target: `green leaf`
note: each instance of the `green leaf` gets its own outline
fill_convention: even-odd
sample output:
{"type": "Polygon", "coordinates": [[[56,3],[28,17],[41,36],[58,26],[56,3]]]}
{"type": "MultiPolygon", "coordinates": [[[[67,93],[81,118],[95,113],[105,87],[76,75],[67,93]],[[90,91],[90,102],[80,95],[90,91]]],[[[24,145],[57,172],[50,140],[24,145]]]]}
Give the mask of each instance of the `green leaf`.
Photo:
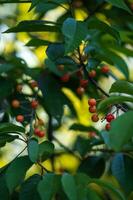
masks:
{"type": "MultiPolygon", "coordinates": [[[[108,62],[108,63],[112,65],[112,64],[116,66],[114,67],[117,67],[120,72],[128,79],[129,77],[129,72],[127,64],[124,59],[120,56],[118,55],[114,52],[108,49],[105,49],[105,48],[101,46],[101,48],[100,46],[97,50],[98,55],[102,56],[104,56],[100,58],[103,59],[103,60],[108,62]]],[[[99,59],[99,56],[98,57],[99,59]]]]}
{"type": "Polygon", "coordinates": [[[64,72],[63,72],[59,70],[58,69],[54,62],[53,63],[50,59],[46,59],[45,61],[45,65],[50,71],[59,76],[63,75],[64,72]]]}
{"type": "Polygon", "coordinates": [[[115,156],[112,161],[111,167],[111,171],[113,175],[114,176],[116,177],[122,188],[127,194],[128,196],[133,190],[133,175],[132,171],[133,167],[133,159],[131,159],[131,158],[120,153],[120,154],[115,155],[115,156]]]}
{"type": "Polygon", "coordinates": [[[30,40],[26,45],[27,46],[36,47],[43,46],[47,46],[52,42],[49,41],[36,38],[34,38],[30,40]]]}
{"type": "Polygon", "coordinates": [[[50,159],[50,157],[54,152],[54,144],[48,141],[46,141],[42,142],[39,146],[38,157],[38,159],[42,162],[48,159],[49,157],[50,159]]]}
{"type": "Polygon", "coordinates": [[[111,105],[117,104],[125,102],[133,102],[133,97],[123,96],[111,96],[101,101],[98,105],[97,109],[98,111],[102,111],[107,110],[105,109],[111,105]]]}
{"type": "Polygon", "coordinates": [[[30,20],[24,20],[26,21],[21,21],[17,26],[9,29],[4,32],[4,33],[19,32],[50,32],[48,31],[53,32],[59,32],[60,28],[59,30],[59,26],[56,25],[51,22],[44,21],[30,20]],[[50,24],[52,25],[49,25],[50,24]]]}
{"type": "Polygon", "coordinates": [[[70,102],[69,101],[66,96],[65,96],[61,90],[62,88],[62,86],[59,80],[57,80],[57,78],[48,72],[45,71],[41,76],[38,82],[39,82],[39,86],[41,90],[43,95],[42,104],[47,112],[51,114],[59,123],[61,119],[63,114],[64,109],[63,106],[70,102]],[[54,100],[54,107],[53,104],[53,98],[54,100]]]}
{"type": "Polygon", "coordinates": [[[116,197],[120,200],[126,200],[126,199],[121,192],[117,189],[115,189],[117,188],[113,186],[109,183],[105,182],[101,180],[96,179],[92,179],[92,183],[94,183],[104,188],[105,189],[109,190],[114,193],[116,197]]]}
{"type": "Polygon", "coordinates": [[[121,80],[119,80],[113,83],[109,92],[112,93],[123,93],[131,95],[133,95],[133,84],[127,81],[121,80]]]}
{"type": "Polygon", "coordinates": [[[87,158],[82,161],[78,169],[78,172],[86,173],[89,176],[93,178],[97,178],[101,177],[104,172],[105,168],[105,162],[103,158],[99,156],[100,157],[96,156],[88,156],[87,158]]]}
{"type": "Polygon", "coordinates": [[[50,44],[47,49],[46,51],[48,58],[52,61],[54,61],[58,59],[59,58],[64,56],[65,50],[64,44],[58,43],[54,43],[56,44],[50,44]]]}
{"type": "Polygon", "coordinates": [[[65,173],[64,175],[63,173],[62,179],[61,179],[64,192],[65,192],[69,200],[77,200],[77,190],[75,181],[73,176],[67,173],[65,173]]]}
{"type": "Polygon", "coordinates": [[[101,196],[97,196],[99,195],[95,192],[97,191],[95,191],[90,188],[88,188],[87,191],[87,200],[92,200],[90,199],[95,200],[103,200],[99,197],[101,196]]]}
{"type": "Polygon", "coordinates": [[[22,185],[20,190],[19,199],[22,200],[27,200],[25,199],[30,200],[40,200],[39,194],[38,194],[37,190],[37,186],[38,184],[41,180],[41,176],[37,174],[34,174],[34,175],[28,178],[22,185]]]}
{"type": "Polygon", "coordinates": [[[65,37],[65,52],[66,54],[69,53],[73,52],[81,43],[86,37],[88,33],[88,31],[85,23],[80,21],[76,21],[75,19],[71,18],[67,18],[64,22],[62,27],[62,31],[65,37]]]}
{"type": "Polygon", "coordinates": [[[2,200],[9,200],[10,198],[9,192],[6,184],[5,177],[5,173],[1,173],[0,176],[0,193],[2,200]]]}
{"type": "Polygon", "coordinates": [[[125,113],[118,117],[113,121],[112,120],[111,127],[111,128],[109,132],[109,136],[110,146],[116,151],[118,151],[122,150],[123,146],[132,138],[133,134],[133,111],[129,111],[125,113]]]}
{"type": "Polygon", "coordinates": [[[1,75],[4,71],[4,73],[8,72],[14,68],[14,64],[13,66],[10,62],[10,64],[6,63],[7,64],[0,64],[0,73],[1,75]]]}
{"type": "Polygon", "coordinates": [[[7,135],[3,134],[0,134],[0,147],[1,147],[5,146],[8,141],[8,143],[13,141],[14,141],[14,140],[19,138],[19,136],[17,135],[13,135],[5,134],[7,135]]]}
{"type": "Polygon", "coordinates": [[[15,188],[22,183],[23,180],[28,169],[32,166],[32,162],[29,160],[28,156],[22,156],[24,157],[20,157],[16,159],[12,162],[11,163],[7,169],[5,176],[6,178],[6,183],[10,193],[12,193],[15,188]]]}
{"type": "Polygon", "coordinates": [[[110,34],[111,35],[118,41],[120,41],[120,36],[118,31],[112,27],[102,21],[101,21],[95,17],[89,19],[86,21],[87,27],[88,25],[89,29],[96,29],[103,32],[104,33],[110,34]]]}
{"type": "Polygon", "coordinates": [[[0,77],[0,101],[4,100],[3,99],[11,94],[13,89],[13,82],[12,81],[5,78],[0,77]]]}
{"type": "Polygon", "coordinates": [[[122,9],[126,11],[131,14],[133,13],[131,11],[125,3],[124,0],[105,0],[108,2],[112,4],[112,5],[122,9]]]}
{"type": "Polygon", "coordinates": [[[87,126],[80,124],[75,123],[73,124],[68,128],[71,130],[79,131],[84,132],[94,131],[98,133],[97,129],[92,126],[87,126]]]}
{"type": "Polygon", "coordinates": [[[38,140],[34,138],[31,138],[28,143],[28,155],[30,159],[33,163],[37,161],[38,159],[39,147],[38,140]]]}
{"type": "Polygon", "coordinates": [[[58,190],[60,186],[60,176],[57,175],[52,173],[48,173],[44,175],[43,180],[42,179],[38,185],[38,191],[41,198],[41,200],[51,200],[54,196],[58,190]]]}
{"type": "Polygon", "coordinates": [[[7,133],[14,133],[18,134],[23,133],[25,132],[25,128],[21,126],[18,126],[14,124],[10,123],[1,123],[0,126],[0,134],[7,133]]]}

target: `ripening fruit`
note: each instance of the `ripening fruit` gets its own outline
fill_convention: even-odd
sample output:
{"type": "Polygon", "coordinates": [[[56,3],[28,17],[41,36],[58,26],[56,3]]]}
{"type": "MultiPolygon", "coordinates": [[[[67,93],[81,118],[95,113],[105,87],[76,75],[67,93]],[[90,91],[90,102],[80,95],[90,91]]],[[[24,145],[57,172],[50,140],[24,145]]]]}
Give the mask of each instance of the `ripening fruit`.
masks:
{"type": "Polygon", "coordinates": [[[106,74],[106,72],[107,74],[110,70],[108,65],[104,65],[101,69],[101,72],[106,74]]]}
{"type": "Polygon", "coordinates": [[[35,109],[38,107],[38,101],[36,100],[32,100],[31,105],[32,108],[35,109]]]}
{"type": "Polygon", "coordinates": [[[89,108],[89,112],[91,113],[95,113],[96,111],[96,106],[92,106],[90,107],[89,108]]]}
{"type": "Polygon", "coordinates": [[[96,76],[96,71],[95,70],[91,70],[89,73],[89,77],[91,78],[95,78],[96,76]]]}
{"type": "Polygon", "coordinates": [[[38,134],[39,135],[37,136],[41,138],[45,136],[45,132],[44,131],[40,131],[38,134]]]}
{"type": "Polygon", "coordinates": [[[68,82],[70,79],[70,74],[65,74],[61,77],[61,81],[64,82],[68,82]]]}
{"type": "Polygon", "coordinates": [[[40,128],[35,128],[34,130],[34,134],[39,137],[41,138],[45,136],[45,132],[44,131],[39,129],[40,128]]]}
{"type": "Polygon", "coordinates": [[[31,80],[30,85],[32,88],[38,87],[38,85],[37,81],[32,81],[31,80]]]}
{"type": "Polygon", "coordinates": [[[16,100],[13,100],[11,104],[13,108],[19,108],[20,106],[20,101],[16,100]]]}
{"type": "Polygon", "coordinates": [[[38,135],[40,131],[40,129],[39,128],[35,128],[34,130],[34,134],[38,136],[38,135]]]}
{"type": "Polygon", "coordinates": [[[88,84],[88,80],[84,79],[81,79],[80,82],[80,86],[84,88],[86,88],[88,84]]]}
{"type": "Polygon", "coordinates": [[[57,67],[59,71],[63,71],[64,69],[64,65],[62,64],[58,65],[57,67]]]}
{"type": "Polygon", "coordinates": [[[110,123],[108,123],[105,125],[105,129],[108,131],[109,131],[111,127],[110,123]]]}
{"type": "Polygon", "coordinates": [[[97,104],[96,99],[92,98],[88,100],[88,104],[91,106],[96,106],[96,102],[97,104]]]}
{"type": "Polygon", "coordinates": [[[17,115],[16,117],[16,121],[21,122],[21,124],[24,120],[24,116],[22,115],[17,115]]]}
{"type": "Polygon", "coordinates": [[[23,87],[22,84],[18,84],[16,87],[16,91],[19,92],[21,92],[23,87]]]}
{"type": "Polygon", "coordinates": [[[78,87],[76,91],[78,95],[83,95],[85,91],[86,90],[82,87],[78,87]]]}
{"type": "Polygon", "coordinates": [[[110,122],[115,119],[114,115],[110,113],[110,115],[109,113],[106,117],[107,122],[110,122]]]}
{"type": "Polygon", "coordinates": [[[91,118],[93,122],[98,122],[99,120],[98,114],[93,114],[91,118]]]}

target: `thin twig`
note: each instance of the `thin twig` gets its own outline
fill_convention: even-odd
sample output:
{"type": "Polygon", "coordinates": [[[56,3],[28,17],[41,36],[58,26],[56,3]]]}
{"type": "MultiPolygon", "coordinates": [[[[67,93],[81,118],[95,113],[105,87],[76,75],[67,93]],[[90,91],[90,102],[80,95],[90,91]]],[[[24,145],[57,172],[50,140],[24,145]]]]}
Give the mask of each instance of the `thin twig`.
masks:
{"type": "Polygon", "coordinates": [[[53,137],[53,138],[61,147],[74,156],[81,160],[82,160],[80,156],[79,155],[74,153],[73,151],[63,144],[54,136],[53,137]]]}
{"type": "Polygon", "coordinates": [[[42,169],[48,173],[52,172],[51,171],[44,167],[41,163],[37,162],[37,163],[41,168],[42,169]]]}

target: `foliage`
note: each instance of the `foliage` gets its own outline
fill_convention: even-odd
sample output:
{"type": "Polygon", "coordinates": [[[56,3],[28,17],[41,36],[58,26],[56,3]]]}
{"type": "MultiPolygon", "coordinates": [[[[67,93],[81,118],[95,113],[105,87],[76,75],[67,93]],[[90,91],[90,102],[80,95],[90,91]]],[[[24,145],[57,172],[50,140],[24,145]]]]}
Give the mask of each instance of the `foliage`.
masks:
{"type": "Polygon", "coordinates": [[[11,143],[15,144],[21,141],[26,146],[8,164],[0,168],[0,193],[3,200],[13,199],[42,200],[90,200],[88,199],[99,200],[109,199],[112,200],[124,200],[129,199],[133,189],[133,179],[132,175],[133,155],[133,86],[130,69],[127,60],[130,60],[133,55],[133,44],[132,40],[133,36],[133,4],[132,0],[91,0],[87,1],[75,0],[53,0],[49,1],[39,0],[24,1],[14,0],[0,0],[1,7],[8,4],[11,8],[16,3],[14,16],[10,14],[0,18],[1,27],[9,27],[3,31],[3,35],[8,35],[13,34],[14,47],[8,52],[1,51],[0,60],[0,110],[1,114],[0,119],[0,148],[7,147],[7,143],[11,143]],[[18,56],[18,49],[15,47],[18,39],[24,32],[29,40],[25,42],[25,46],[35,55],[38,48],[43,48],[43,63],[37,63],[35,67],[30,66],[25,60],[18,56]],[[73,174],[71,170],[56,168],[56,158],[66,152],[70,154],[78,160],[79,164],[73,174]],[[75,95],[81,103],[88,98],[89,110],[85,110],[88,114],[88,124],[82,123],[79,119],[76,107],[81,110],[83,114],[81,117],[85,119],[84,109],[79,106],[75,99],[75,95]],[[71,145],[65,146],[63,142],[56,135],[57,132],[63,133],[64,124],[67,124],[67,128],[68,134],[73,131],[74,135],[71,145]],[[33,19],[19,20],[19,4],[29,4],[29,13],[33,13],[33,19]],[[114,83],[105,92],[102,82],[103,78],[114,83]],[[58,15],[56,20],[46,19],[47,14],[51,12],[56,15],[56,9],[58,9],[58,15]],[[39,168],[38,173],[29,174],[29,170],[36,165],[39,168]],[[116,180],[111,182],[104,177],[109,175],[116,180]],[[51,168],[46,168],[45,161],[51,162],[51,168]],[[45,120],[40,114],[41,112],[47,116],[45,120]],[[99,123],[92,123],[98,121],[101,119],[99,123]],[[16,19],[19,23],[15,24],[16,19]]]}

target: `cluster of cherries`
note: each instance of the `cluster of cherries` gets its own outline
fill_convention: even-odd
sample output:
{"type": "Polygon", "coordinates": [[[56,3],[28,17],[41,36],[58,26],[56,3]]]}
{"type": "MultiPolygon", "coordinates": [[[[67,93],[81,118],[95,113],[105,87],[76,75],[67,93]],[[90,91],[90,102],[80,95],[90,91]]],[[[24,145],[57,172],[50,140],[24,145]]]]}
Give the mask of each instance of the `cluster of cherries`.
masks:
{"type": "MultiPolygon", "coordinates": [[[[41,125],[41,126],[45,123],[42,120],[38,119],[37,120],[35,124],[34,134],[39,137],[41,138],[45,136],[45,131],[40,129],[41,128],[37,128],[41,125]]],[[[11,105],[14,109],[21,108],[23,109],[22,104],[21,106],[22,102],[16,99],[14,99],[13,101],[12,99],[11,105]]],[[[36,99],[32,99],[30,102],[30,106],[32,110],[36,110],[39,104],[39,103],[36,99]]],[[[22,123],[23,123],[25,119],[24,115],[20,114],[16,116],[16,121],[22,123]]],[[[33,89],[37,87],[38,87],[38,85],[36,81],[33,81],[29,83],[30,85],[33,89]]],[[[16,88],[17,93],[18,92],[22,92],[23,86],[22,84],[18,84],[16,88]]]]}
{"type": "MultiPolygon", "coordinates": [[[[93,113],[91,117],[91,120],[94,122],[98,122],[99,121],[99,117],[97,113],[96,105],[97,103],[96,99],[92,98],[88,100],[89,110],[90,113],[93,113]]],[[[108,132],[109,131],[111,127],[111,121],[115,119],[114,115],[111,113],[110,113],[106,115],[105,119],[107,123],[106,122],[105,128],[108,132]]]]}
{"type": "MultiPolygon", "coordinates": [[[[88,85],[88,80],[86,79],[81,78],[83,77],[83,71],[81,70],[77,70],[79,71],[76,71],[77,76],[80,78],[79,85],[80,86],[76,89],[76,93],[81,96],[82,95],[85,93],[85,89],[86,89],[88,85]]],[[[66,83],[67,82],[70,80],[71,76],[74,73],[70,74],[72,73],[67,73],[65,74],[60,78],[62,82],[66,83]]],[[[110,70],[108,65],[105,65],[100,68],[100,69],[102,73],[107,74],[110,70]]],[[[95,78],[97,74],[96,70],[93,69],[89,71],[88,76],[91,78],[95,78]]],[[[58,65],[58,70],[63,71],[64,69],[64,65],[60,64],[62,65],[58,65]]]]}

